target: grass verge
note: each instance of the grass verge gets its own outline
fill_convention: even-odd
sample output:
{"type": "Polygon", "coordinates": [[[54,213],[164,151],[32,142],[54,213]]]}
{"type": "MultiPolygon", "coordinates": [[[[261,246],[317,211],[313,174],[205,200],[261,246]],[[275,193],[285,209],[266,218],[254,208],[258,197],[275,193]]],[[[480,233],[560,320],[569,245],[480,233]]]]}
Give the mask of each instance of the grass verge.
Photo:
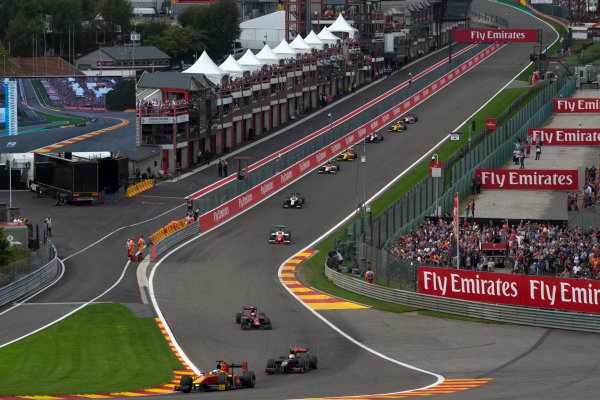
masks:
{"type": "Polygon", "coordinates": [[[1,379],[0,396],[89,394],[138,390],[162,385],[173,379],[173,369],[184,368],[170,349],[153,318],[137,318],[126,306],[113,303],[103,303],[88,306],[60,322],[33,335],[0,349],[0,373],[1,379]]]}

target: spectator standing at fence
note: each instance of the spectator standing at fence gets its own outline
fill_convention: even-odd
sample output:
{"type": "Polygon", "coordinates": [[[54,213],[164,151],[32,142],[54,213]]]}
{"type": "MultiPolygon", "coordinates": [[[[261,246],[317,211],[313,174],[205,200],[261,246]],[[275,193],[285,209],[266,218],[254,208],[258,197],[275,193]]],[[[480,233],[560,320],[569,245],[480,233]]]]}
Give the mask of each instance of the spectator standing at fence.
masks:
{"type": "Polygon", "coordinates": [[[46,227],[46,235],[48,236],[52,236],[52,220],[50,215],[48,215],[44,222],[46,227]]]}
{"type": "Polygon", "coordinates": [[[541,144],[538,142],[536,145],[536,153],[535,160],[540,160],[541,152],[541,144]]]}
{"type": "Polygon", "coordinates": [[[477,175],[476,188],[476,193],[480,195],[482,183],[482,179],[480,175],[478,177],[477,175]]]}
{"type": "Polygon", "coordinates": [[[519,151],[519,157],[520,165],[520,169],[524,169],[525,167],[524,168],[525,155],[523,151],[519,151]]]}
{"type": "Polygon", "coordinates": [[[225,160],[222,162],[223,168],[223,174],[226,178],[228,175],[227,167],[228,163],[227,160],[225,160]]]}
{"type": "Polygon", "coordinates": [[[202,163],[202,151],[200,150],[198,150],[197,155],[197,165],[201,165],[202,163]]]}
{"type": "Polygon", "coordinates": [[[368,268],[367,266],[367,272],[366,270],[365,276],[366,282],[372,284],[374,280],[374,273],[369,266],[368,268]]]}
{"type": "Polygon", "coordinates": [[[220,177],[224,176],[223,175],[223,165],[221,160],[220,159],[217,163],[218,175],[220,177]]]}
{"type": "Polygon", "coordinates": [[[475,194],[476,182],[476,178],[474,177],[473,176],[471,182],[470,186],[471,190],[471,194],[473,195],[475,194]]]}
{"type": "Polygon", "coordinates": [[[475,216],[475,202],[473,198],[471,201],[470,199],[470,204],[471,206],[470,205],[471,217],[474,218],[475,216]]]}
{"type": "Polygon", "coordinates": [[[193,201],[190,196],[188,196],[187,201],[187,207],[188,213],[192,212],[193,208],[193,201]]]}

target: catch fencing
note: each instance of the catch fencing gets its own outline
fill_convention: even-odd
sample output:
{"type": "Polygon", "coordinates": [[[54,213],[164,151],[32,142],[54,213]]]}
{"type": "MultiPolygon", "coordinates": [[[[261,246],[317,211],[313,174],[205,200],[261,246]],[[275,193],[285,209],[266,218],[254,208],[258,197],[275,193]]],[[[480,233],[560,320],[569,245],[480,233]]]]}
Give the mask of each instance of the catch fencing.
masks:
{"type": "Polygon", "coordinates": [[[57,254],[54,246],[49,240],[46,243],[28,257],[24,259],[16,261],[5,267],[0,267],[0,307],[24,296],[29,293],[46,285],[56,277],[59,271],[57,254]]]}

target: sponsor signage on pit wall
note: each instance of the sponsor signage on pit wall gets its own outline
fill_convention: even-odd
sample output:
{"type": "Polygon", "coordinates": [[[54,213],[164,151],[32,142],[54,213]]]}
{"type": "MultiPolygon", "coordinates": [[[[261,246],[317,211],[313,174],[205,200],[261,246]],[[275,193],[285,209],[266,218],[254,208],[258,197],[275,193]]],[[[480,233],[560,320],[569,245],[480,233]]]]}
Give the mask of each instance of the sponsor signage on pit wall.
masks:
{"type": "Polygon", "coordinates": [[[600,145],[600,130],[596,129],[573,129],[563,128],[565,129],[528,128],[528,134],[534,141],[541,140],[543,145],[600,145]]]}
{"type": "Polygon", "coordinates": [[[600,98],[555,98],[553,101],[553,113],[600,113],[600,98]]]}
{"type": "Polygon", "coordinates": [[[511,189],[534,190],[576,190],[578,187],[578,170],[539,170],[517,169],[476,169],[476,176],[481,177],[481,189],[511,189]]]}
{"type": "Polygon", "coordinates": [[[501,44],[494,44],[429,85],[414,95],[378,117],[344,136],[333,143],[288,168],[281,173],[265,181],[247,192],[200,216],[200,230],[205,231],[220,224],[272,194],[305,174],[309,171],[318,167],[347,148],[363,139],[368,135],[387,125],[392,121],[449,84],[500,48],[501,44]]]}
{"type": "Polygon", "coordinates": [[[454,29],[453,36],[455,42],[466,42],[470,43],[487,42],[538,42],[538,31],[535,29],[454,29]]]}
{"type": "Polygon", "coordinates": [[[423,267],[418,267],[418,293],[472,301],[565,310],[596,313],[600,313],[600,282],[587,280],[505,274],[423,267]]]}
{"type": "Polygon", "coordinates": [[[496,129],[497,123],[497,122],[496,118],[486,118],[485,123],[485,127],[488,129],[496,129]]]}

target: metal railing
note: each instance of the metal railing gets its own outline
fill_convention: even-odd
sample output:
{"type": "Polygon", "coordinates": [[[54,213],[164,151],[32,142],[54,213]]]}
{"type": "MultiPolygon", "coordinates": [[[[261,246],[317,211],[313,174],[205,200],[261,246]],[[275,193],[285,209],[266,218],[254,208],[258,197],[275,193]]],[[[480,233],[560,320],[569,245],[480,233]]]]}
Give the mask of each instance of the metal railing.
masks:
{"type": "Polygon", "coordinates": [[[584,313],[537,308],[514,306],[490,303],[475,302],[428,295],[370,284],[363,280],[347,276],[332,269],[325,267],[325,276],[336,285],[352,292],[368,297],[384,301],[446,313],[496,321],[549,328],[574,330],[600,333],[600,314],[584,313]]]}
{"type": "Polygon", "coordinates": [[[26,260],[21,260],[5,267],[0,267],[0,306],[7,304],[49,283],[58,274],[58,260],[56,250],[52,243],[48,241],[26,260]],[[3,283],[3,281],[8,281],[8,283],[3,283]]]}

